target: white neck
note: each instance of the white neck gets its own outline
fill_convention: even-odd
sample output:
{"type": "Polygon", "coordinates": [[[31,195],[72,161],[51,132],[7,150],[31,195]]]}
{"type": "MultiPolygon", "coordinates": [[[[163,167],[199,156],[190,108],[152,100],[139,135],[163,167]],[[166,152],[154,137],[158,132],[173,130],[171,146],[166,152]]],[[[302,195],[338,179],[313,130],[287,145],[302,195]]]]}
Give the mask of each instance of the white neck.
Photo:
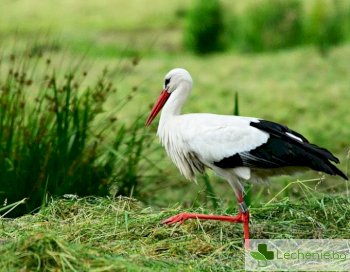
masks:
{"type": "Polygon", "coordinates": [[[191,85],[186,82],[182,82],[171,94],[168,100],[165,104],[162,110],[159,123],[158,130],[166,125],[173,117],[181,114],[182,107],[191,91],[191,85]]]}

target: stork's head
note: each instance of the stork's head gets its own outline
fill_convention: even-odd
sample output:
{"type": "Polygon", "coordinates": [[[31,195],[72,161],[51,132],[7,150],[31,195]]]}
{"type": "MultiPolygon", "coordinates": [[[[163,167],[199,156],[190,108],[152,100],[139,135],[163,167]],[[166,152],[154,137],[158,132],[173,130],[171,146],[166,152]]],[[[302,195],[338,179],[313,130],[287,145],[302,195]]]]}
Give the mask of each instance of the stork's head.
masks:
{"type": "Polygon", "coordinates": [[[149,126],[153,120],[157,115],[171,95],[176,95],[181,96],[182,94],[185,99],[192,88],[193,81],[188,71],[182,68],[175,68],[168,72],[164,78],[164,82],[163,89],[160,95],[155,103],[149,116],[146,122],[146,126],[149,126]]]}
{"type": "Polygon", "coordinates": [[[190,75],[188,71],[182,68],[175,68],[168,72],[164,78],[164,83],[163,90],[165,90],[169,93],[171,93],[175,90],[181,85],[186,84],[186,85],[190,85],[189,87],[191,88],[193,83],[190,75]]]}

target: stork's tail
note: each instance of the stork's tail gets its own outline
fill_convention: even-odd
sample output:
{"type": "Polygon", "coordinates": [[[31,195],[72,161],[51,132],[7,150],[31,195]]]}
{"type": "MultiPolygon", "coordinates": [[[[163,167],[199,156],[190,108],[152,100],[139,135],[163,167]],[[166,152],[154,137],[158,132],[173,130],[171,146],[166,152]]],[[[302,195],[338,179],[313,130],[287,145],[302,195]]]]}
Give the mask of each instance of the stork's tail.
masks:
{"type": "Polygon", "coordinates": [[[334,165],[331,162],[327,161],[328,162],[324,164],[324,172],[325,172],[331,175],[337,175],[345,179],[346,180],[348,180],[348,177],[339,169],[334,165]]]}
{"type": "Polygon", "coordinates": [[[341,177],[346,180],[348,180],[348,177],[339,169],[330,161],[332,161],[336,163],[339,163],[339,159],[334,156],[331,152],[324,148],[322,148],[316,145],[308,143],[304,143],[304,148],[308,149],[309,152],[313,154],[312,158],[310,162],[311,164],[311,168],[312,168],[317,171],[321,171],[331,175],[337,175],[341,177]]]}

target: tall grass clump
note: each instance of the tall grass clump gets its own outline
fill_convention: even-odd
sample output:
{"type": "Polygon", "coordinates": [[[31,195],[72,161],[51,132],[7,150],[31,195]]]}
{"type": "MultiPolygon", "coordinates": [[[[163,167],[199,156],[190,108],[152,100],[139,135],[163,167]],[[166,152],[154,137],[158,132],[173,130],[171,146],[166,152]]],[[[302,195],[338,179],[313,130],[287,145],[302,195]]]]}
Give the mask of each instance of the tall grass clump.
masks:
{"type": "Polygon", "coordinates": [[[224,26],[223,17],[223,13],[219,0],[197,0],[196,4],[190,11],[187,16],[187,22],[184,35],[184,39],[185,47],[191,51],[200,54],[204,54],[216,51],[221,51],[224,47],[223,40],[224,26]]]}
{"type": "Polygon", "coordinates": [[[187,14],[187,19],[184,30],[184,42],[185,48],[195,53],[200,54],[226,50],[230,48],[245,52],[260,52],[278,50],[308,44],[316,45],[322,53],[330,47],[346,41],[350,34],[350,5],[348,1],[316,0],[307,1],[295,0],[270,0],[248,1],[239,12],[231,11],[237,5],[230,3],[222,4],[217,0],[197,0],[196,4],[187,14]]]}
{"type": "Polygon", "coordinates": [[[130,96],[122,97],[116,93],[116,88],[108,77],[108,70],[101,71],[100,76],[91,83],[85,83],[88,73],[76,67],[67,68],[64,74],[57,73],[59,69],[52,64],[51,60],[29,54],[17,55],[2,56],[0,71],[0,204],[12,203],[28,197],[27,204],[9,214],[13,216],[32,211],[43,203],[48,195],[76,194],[80,196],[89,195],[107,195],[110,185],[115,181],[122,190],[115,193],[127,194],[135,189],[138,177],[137,172],[142,152],[147,140],[141,123],[138,119],[129,126],[117,118],[118,111],[109,116],[105,112],[104,103],[111,95],[119,97],[114,108],[121,108],[130,100],[130,96]],[[104,113],[103,121],[96,122],[96,117],[104,113]],[[118,173],[118,180],[113,176],[118,173]]]}
{"type": "Polygon", "coordinates": [[[306,8],[304,20],[304,38],[306,43],[313,44],[317,46],[321,53],[325,53],[331,46],[336,45],[342,42],[346,39],[346,28],[349,27],[347,21],[350,17],[350,7],[341,1],[334,1],[320,0],[318,1],[310,1],[306,8]]]}
{"type": "Polygon", "coordinates": [[[281,0],[272,0],[270,1],[266,1],[252,2],[247,8],[242,20],[243,50],[257,52],[262,51],[273,50],[282,48],[291,47],[300,43],[302,36],[302,10],[300,0],[291,0],[287,1],[281,0]]]}

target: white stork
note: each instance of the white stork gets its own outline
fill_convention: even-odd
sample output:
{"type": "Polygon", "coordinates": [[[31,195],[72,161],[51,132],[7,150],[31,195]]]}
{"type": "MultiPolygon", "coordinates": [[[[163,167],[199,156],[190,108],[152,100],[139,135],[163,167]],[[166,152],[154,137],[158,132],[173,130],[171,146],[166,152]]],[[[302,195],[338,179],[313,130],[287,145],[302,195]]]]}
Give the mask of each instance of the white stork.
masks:
{"type": "Polygon", "coordinates": [[[191,218],[227,221],[244,224],[244,237],[247,243],[249,239],[249,212],[243,198],[243,187],[241,182],[254,180],[258,181],[277,174],[287,174],[307,168],[333,175],[338,175],[347,180],[347,176],[330,162],[339,163],[338,159],[327,150],[310,143],[305,137],[283,125],[257,118],[201,113],[181,115],[181,110],[192,89],[192,78],[186,70],[177,68],[170,71],[165,77],[164,87],[146,122],[148,127],[162,108],[157,134],[167,153],[180,171],[188,179],[194,180],[196,171],[203,174],[206,168],[210,168],[217,174],[228,181],[235,193],[239,204],[239,213],[235,216],[197,214],[189,213],[181,213],[164,220],[164,224],[182,223],[191,218]]]}

